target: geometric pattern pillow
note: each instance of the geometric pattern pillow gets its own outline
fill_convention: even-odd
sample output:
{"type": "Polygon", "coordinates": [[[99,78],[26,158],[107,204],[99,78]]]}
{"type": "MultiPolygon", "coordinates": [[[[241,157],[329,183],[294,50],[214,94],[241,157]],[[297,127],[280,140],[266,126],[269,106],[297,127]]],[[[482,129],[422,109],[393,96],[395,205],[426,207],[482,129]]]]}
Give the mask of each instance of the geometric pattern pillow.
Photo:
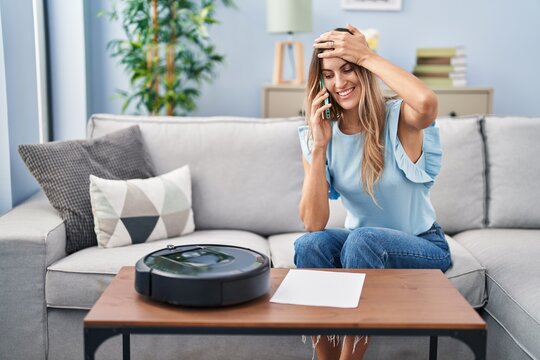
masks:
{"type": "Polygon", "coordinates": [[[194,232],[194,223],[191,196],[191,178],[189,168],[186,164],[183,167],[153,178],[124,180],[109,180],[90,175],[90,195],[98,246],[102,248],[110,248],[169,238],[194,232]]]}

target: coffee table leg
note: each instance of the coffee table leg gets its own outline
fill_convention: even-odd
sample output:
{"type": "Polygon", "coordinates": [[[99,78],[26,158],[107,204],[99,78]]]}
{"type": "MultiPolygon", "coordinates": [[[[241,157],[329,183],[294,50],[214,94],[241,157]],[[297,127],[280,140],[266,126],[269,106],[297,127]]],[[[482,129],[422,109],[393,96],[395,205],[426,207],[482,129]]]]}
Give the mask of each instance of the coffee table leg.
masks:
{"type": "Polygon", "coordinates": [[[109,338],[119,334],[119,332],[117,329],[109,328],[84,328],[84,346],[85,360],[95,360],[95,353],[97,349],[103,342],[109,338]]]}
{"type": "Polygon", "coordinates": [[[130,360],[130,335],[128,332],[124,332],[123,335],[123,360],[130,360]]]}
{"type": "Polygon", "coordinates": [[[472,330],[468,331],[459,331],[455,332],[452,336],[462,341],[468,345],[473,352],[476,360],[485,360],[486,358],[487,335],[486,330],[472,330]]]}
{"type": "Polygon", "coordinates": [[[438,355],[438,336],[430,336],[430,343],[429,360],[436,360],[438,355]]]}

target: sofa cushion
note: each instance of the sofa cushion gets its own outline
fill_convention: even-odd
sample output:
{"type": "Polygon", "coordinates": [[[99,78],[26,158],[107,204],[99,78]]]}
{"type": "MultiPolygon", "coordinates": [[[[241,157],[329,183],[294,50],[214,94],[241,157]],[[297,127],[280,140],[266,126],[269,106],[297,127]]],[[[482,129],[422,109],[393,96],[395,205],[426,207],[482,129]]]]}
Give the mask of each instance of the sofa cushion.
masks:
{"type": "Polygon", "coordinates": [[[153,167],[144,147],[139,127],[132,125],[128,128],[93,140],[78,140],[60,141],[41,144],[19,145],[19,152],[32,174],[37,180],[43,189],[53,207],[58,211],[65,222],[66,232],[66,252],[71,253],[97,244],[91,207],[89,190],[90,174],[109,179],[122,179],[147,178],[153,176],[153,167]]]}
{"type": "Polygon", "coordinates": [[[164,239],[187,234],[194,231],[193,213],[191,207],[191,179],[188,165],[159,176],[146,179],[116,180],[103,179],[90,175],[90,194],[98,245],[102,248],[108,248],[164,239]]]}
{"type": "Polygon", "coordinates": [[[430,197],[437,214],[437,221],[446,233],[451,234],[470,229],[483,228],[485,219],[485,167],[483,143],[480,129],[479,118],[475,117],[465,118],[438,118],[437,122],[439,126],[442,151],[443,155],[441,170],[430,192],[430,197]]]}
{"type": "Polygon", "coordinates": [[[488,301],[485,309],[496,321],[500,323],[521,347],[529,354],[540,354],[540,343],[537,338],[540,333],[540,277],[540,230],[508,229],[486,229],[469,231],[456,235],[455,239],[466,248],[486,269],[488,301]]]}
{"type": "MultiPolygon", "coordinates": [[[[483,306],[486,302],[485,279],[485,268],[481,266],[475,258],[462,246],[451,237],[447,235],[446,237],[451,251],[453,263],[452,267],[446,271],[446,275],[454,285],[473,307],[478,308],[483,306]]],[[[271,236],[268,240],[273,266],[279,268],[294,268],[294,241],[305,233],[290,233],[271,236]]]]}
{"type": "Polygon", "coordinates": [[[151,252],[164,248],[168,245],[207,244],[233,245],[249,248],[269,256],[269,250],[267,240],[255,234],[243,231],[219,230],[198,231],[184,236],[123,247],[103,249],[96,246],[79,251],[60,260],[48,267],[46,277],[46,298],[47,306],[57,308],[90,309],[122,266],[134,266],[139,259],[151,252]]]}
{"type": "Polygon", "coordinates": [[[540,163],[535,156],[540,153],[540,118],[510,117],[490,117],[486,118],[484,123],[489,171],[488,185],[489,193],[489,202],[488,215],[490,227],[507,228],[540,228],[540,188],[538,184],[540,177],[540,163]],[[523,156],[523,154],[530,154],[530,156],[523,156]]]}
{"type": "Polygon", "coordinates": [[[200,230],[215,229],[234,229],[250,231],[263,235],[304,230],[298,215],[298,209],[303,179],[302,157],[296,129],[304,122],[301,118],[274,120],[231,117],[191,118],[98,115],[93,115],[89,123],[88,136],[92,138],[138,123],[153,161],[158,175],[189,163],[192,176],[193,209],[195,216],[195,227],[200,230]]]}

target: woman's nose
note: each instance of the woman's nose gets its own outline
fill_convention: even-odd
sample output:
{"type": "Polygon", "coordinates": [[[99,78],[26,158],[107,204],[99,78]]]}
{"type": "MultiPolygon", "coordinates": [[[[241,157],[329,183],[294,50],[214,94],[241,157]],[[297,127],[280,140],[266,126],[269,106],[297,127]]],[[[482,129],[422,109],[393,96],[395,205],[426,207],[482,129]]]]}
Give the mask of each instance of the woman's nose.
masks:
{"type": "Polygon", "coordinates": [[[340,75],[335,75],[335,87],[338,89],[342,89],[342,87],[345,83],[346,82],[344,78],[340,75]]]}

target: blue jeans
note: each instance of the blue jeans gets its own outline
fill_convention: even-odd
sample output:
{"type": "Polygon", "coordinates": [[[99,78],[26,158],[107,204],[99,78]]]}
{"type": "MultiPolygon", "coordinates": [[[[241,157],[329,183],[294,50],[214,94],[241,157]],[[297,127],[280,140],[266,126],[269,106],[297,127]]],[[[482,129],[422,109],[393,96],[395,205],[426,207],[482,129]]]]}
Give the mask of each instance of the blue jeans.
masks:
{"type": "Polygon", "coordinates": [[[416,236],[400,231],[386,228],[374,227],[364,227],[353,230],[341,229],[326,229],[322,231],[307,233],[294,242],[295,249],[294,261],[297,268],[378,268],[439,269],[445,272],[452,264],[451,256],[447,242],[441,227],[435,222],[429,230],[416,236]]]}

